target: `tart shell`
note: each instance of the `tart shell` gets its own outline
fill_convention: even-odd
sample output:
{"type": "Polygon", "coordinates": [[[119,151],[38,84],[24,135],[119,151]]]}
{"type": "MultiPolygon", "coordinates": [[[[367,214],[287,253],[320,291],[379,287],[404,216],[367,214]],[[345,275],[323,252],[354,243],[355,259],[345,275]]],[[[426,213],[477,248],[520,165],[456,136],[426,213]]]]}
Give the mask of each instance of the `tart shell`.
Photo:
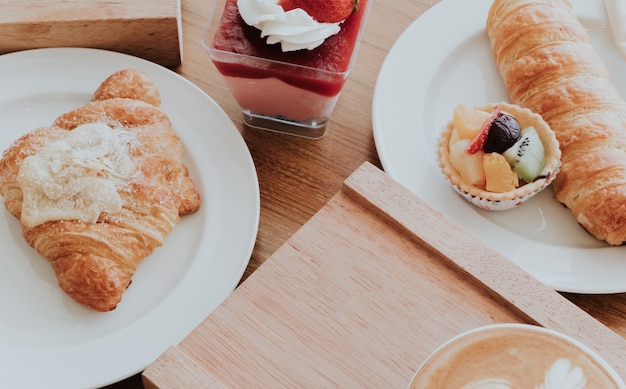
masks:
{"type": "Polygon", "coordinates": [[[491,210],[508,210],[520,205],[549,186],[556,177],[560,169],[561,163],[561,153],[558,141],[553,131],[540,115],[520,106],[503,102],[473,108],[490,113],[497,107],[502,111],[510,114],[517,119],[522,129],[532,125],[536,130],[544,146],[546,155],[546,164],[539,177],[531,183],[527,183],[512,191],[496,193],[471,185],[463,180],[451,163],[449,155],[449,143],[453,128],[453,122],[449,122],[441,135],[438,147],[438,160],[442,172],[454,190],[470,203],[482,209],[491,210]]]}

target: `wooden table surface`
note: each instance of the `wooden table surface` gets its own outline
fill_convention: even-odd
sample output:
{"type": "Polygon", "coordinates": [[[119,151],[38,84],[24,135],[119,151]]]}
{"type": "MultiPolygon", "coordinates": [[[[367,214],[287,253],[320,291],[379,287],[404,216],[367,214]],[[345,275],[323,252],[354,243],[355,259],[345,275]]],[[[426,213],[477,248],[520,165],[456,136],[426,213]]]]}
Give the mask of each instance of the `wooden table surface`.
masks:
{"type": "MultiPolygon", "coordinates": [[[[437,0],[374,0],[371,9],[356,63],[331,119],[326,136],[318,140],[310,140],[258,130],[243,129],[240,109],[223,82],[200,43],[205,26],[211,11],[211,2],[203,0],[181,0],[183,28],[183,63],[176,71],[208,93],[226,112],[240,130],[249,148],[257,170],[260,189],[261,209],[258,235],[249,265],[244,275],[243,280],[253,272],[337,192],[345,179],[366,160],[381,168],[377,155],[372,131],[371,110],[372,98],[377,75],[386,55],[397,38],[416,18],[438,2],[437,0]]],[[[569,299],[622,336],[626,338],[626,294],[602,295],[563,294],[569,299]]],[[[110,388],[138,389],[143,387],[139,374],[107,387],[110,388]]]]}

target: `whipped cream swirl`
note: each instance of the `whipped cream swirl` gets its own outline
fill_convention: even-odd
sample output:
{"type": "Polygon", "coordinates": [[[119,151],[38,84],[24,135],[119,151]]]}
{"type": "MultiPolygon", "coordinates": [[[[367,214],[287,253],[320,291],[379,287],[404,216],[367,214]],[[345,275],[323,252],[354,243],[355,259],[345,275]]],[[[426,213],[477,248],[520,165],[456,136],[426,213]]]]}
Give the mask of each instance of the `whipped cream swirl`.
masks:
{"type": "Polygon", "coordinates": [[[339,32],[340,28],[339,23],[321,23],[314,20],[310,15],[300,8],[296,8],[286,12],[278,3],[279,0],[237,0],[239,12],[246,24],[253,26],[261,31],[261,38],[267,37],[267,44],[280,43],[283,51],[292,51],[304,49],[312,50],[322,44],[325,39],[339,32]]]}

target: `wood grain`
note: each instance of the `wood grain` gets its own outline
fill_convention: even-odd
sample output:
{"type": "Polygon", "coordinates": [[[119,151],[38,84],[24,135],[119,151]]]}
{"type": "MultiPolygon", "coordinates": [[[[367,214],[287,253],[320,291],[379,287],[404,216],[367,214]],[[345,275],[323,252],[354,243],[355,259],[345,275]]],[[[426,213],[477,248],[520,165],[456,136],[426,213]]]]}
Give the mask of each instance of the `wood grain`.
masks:
{"type": "MultiPolygon", "coordinates": [[[[373,0],[356,63],[330,122],[327,135],[320,140],[312,141],[243,128],[240,109],[209,59],[200,42],[211,11],[211,0],[181,0],[183,56],[182,65],[173,69],[209,94],[226,112],[241,131],[254,160],[259,180],[261,200],[261,219],[256,244],[243,280],[248,278],[280,247],[339,191],[345,179],[366,160],[380,168],[372,133],[371,114],[372,95],[380,67],[394,42],[412,22],[431,7],[437,4],[439,0],[373,0]]],[[[626,338],[626,294],[596,295],[562,294],[568,299],[588,312],[621,336],[626,338]]],[[[138,374],[111,385],[107,389],[143,389],[141,376],[138,374]]],[[[0,21],[3,20],[6,1],[1,4],[0,21]]],[[[24,4],[17,0],[8,0],[12,3],[24,4]]]]}
{"type": "Polygon", "coordinates": [[[85,0],[39,1],[6,0],[0,3],[0,54],[28,49],[54,47],[83,47],[98,48],[122,52],[150,60],[165,66],[178,66],[182,60],[180,5],[179,0],[153,0],[149,4],[141,0],[85,0]]]}
{"type": "Polygon", "coordinates": [[[190,365],[201,369],[200,376],[209,376],[229,388],[252,387],[406,387],[414,371],[439,344],[463,331],[487,324],[513,322],[538,324],[567,334],[592,346],[626,377],[626,341],[569,301],[484,244],[466,230],[437,211],[367,162],[345,181],[342,189],[251,276],[187,338],[167,352],[143,373],[147,389],[169,389],[192,386],[197,377],[180,366],[190,365]]]}

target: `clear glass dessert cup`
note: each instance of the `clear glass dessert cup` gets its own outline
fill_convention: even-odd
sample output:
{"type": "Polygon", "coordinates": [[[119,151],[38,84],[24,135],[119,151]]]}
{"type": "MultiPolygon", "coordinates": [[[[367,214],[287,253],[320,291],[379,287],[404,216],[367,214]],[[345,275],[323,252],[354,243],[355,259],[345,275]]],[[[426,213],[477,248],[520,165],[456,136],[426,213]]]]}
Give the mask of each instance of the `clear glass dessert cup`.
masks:
{"type": "Polygon", "coordinates": [[[235,0],[216,0],[203,40],[204,46],[242,110],[244,124],[250,127],[315,139],[325,136],[327,125],[354,63],[371,0],[360,0],[357,10],[341,24],[340,32],[326,39],[322,45],[312,50],[282,51],[279,44],[268,45],[255,27],[246,25],[238,14],[235,0]]]}

